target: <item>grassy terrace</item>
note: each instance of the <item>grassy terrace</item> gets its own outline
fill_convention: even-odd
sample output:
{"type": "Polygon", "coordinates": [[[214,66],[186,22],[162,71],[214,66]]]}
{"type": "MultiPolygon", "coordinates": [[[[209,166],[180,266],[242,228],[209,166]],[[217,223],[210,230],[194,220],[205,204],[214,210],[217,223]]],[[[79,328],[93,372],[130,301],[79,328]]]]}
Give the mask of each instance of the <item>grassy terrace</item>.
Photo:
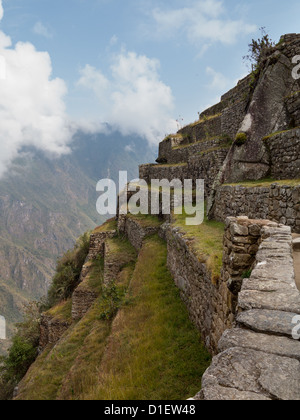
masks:
{"type": "Polygon", "coordinates": [[[173,147],[172,150],[179,150],[186,149],[192,146],[198,145],[208,142],[220,139],[221,142],[223,140],[221,136],[213,136],[211,137],[207,137],[201,140],[191,143],[178,146],[173,147]]]}
{"type": "Polygon", "coordinates": [[[231,146],[229,145],[224,144],[224,145],[217,146],[212,148],[210,148],[202,152],[198,152],[196,155],[204,156],[205,155],[219,150],[230,149],[231,146]]]}
{"type": "Polygon", "coordinates": [[[117,229],[117,222],[115,218],[112,218],[102,225],[94,229],[95,230],[91,233],[100,233],[108,231],[112,231],[117,229]]]}
{"type": "MultiPolygon", "coordinates": [[[[180,299],[179,291],[175,286],[166,264],[167,254],[166,244],[156,235],[145,241],[136,265],[126,266],[112,288],[103,292],[89,312],[80,322],[73,324],[62,340],[53,348],[46,349],[31,368],[20,388],[19,400],[37,399],[48,400],[62,399],[69,400],[185,400],[198,392],[201,387],[201,377],[210,363],[210,357],[201,343],[199,334],[191,323],[185,306],[180,299]],[[119,309],[117,315],[111,310],[119,309]]],[[[100,273],[98,281],[102,282],[100,273]]]]}
{"type": "Polygon", "coordinates": [[[267,178],[269,179],[264,179],[257,181],[248,181],[237,183],[228,184],[224,184],[224,186],[232,186],[253,187],[269,187],[274,184],[276,184],[282,186],[292,186],[290,187],[299,186],[300,184],[300,179],[284,180],[278,180],[267,178]]]}
{"type": "Polygon", "coordinates": [[[139,214],[139,215],[128,214],[127,217],[138,222],[139,223],[141,227],[145,228],[150,227],[159,228],[163,222],[161,220],[160,221],[158,217],[150,215],[143,215],[139,214]]]}
{"type": "Polygon", "coordinates": [[[202,118],[198,120],[191,124],[190,125],[191,127],[198,126],[196,125],[202,124],[208,121],[210,121],[219,117],[221,117],[222,113],[219,113],[217,114],[205,117],[202,118]]]}
{"type": "Polygon", "coordinates": [[[84,397],[89,399],[144,400],[168,400],[185,399],[191,396],[201,388],[201,378],[210,361],[209,355],[200,343],[200,336],[190,322],[186,309],[180,298],[179,293],[166,266],[166,260],[167,252],[165,243],[156,236],[146,241],[141,252],[131,283],[127,298],[129,303],[122,307],[113,325],[107,348],[99,368],[99,377],[98,384],[84,397]]]}
{"type": "Polygon", "coordinates": [[[181,215],[175,215],[174,225],[181,228],[181,230],[186,238],[191,240],[190,246],[194,249],[200,261],[206,262],[206,263],[212,274],[214,281],[217,281],[220,277],[222,265],[223,249],[224,224],[219,222],[206,220],[199,226],[186,226],[185,220],[187,216],[185,213],[181,215]]]}
{"type": "Polygon", "coordinates": [[[62,302],[48,311],[47,314],[57,320],[67,322],[72,322],[72,300],[70,299],[62,302]]]}
{"type": "Polygon", "coordinates": [[[182,167],[187,166],[187,163],[179,163],[177,164],[162,164],[154,165],[154,168],[163,168],[178,167],[182,167]]]}
{"type": "Polygon", "coordinates": [[[300,127],[296,127],[286,130],[279,131],[272,133],[267,136],[266,136],[262,139],[264,142],[272,138],[273,137],[278,135],[281,134],[296,130],[300,128],[300,127]]]}

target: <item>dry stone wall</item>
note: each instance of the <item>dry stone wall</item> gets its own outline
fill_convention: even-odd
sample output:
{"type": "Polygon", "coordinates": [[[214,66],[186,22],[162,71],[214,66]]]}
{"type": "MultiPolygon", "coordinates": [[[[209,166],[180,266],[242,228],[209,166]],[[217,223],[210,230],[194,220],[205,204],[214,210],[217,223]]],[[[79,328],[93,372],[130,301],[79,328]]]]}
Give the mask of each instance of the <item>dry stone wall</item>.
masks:
{"type": "Polygon", "coordinates": [[[217,137],[222,135],[221,122],[221,115],[216,115],[202,121],[196,122],[195,124],[189,125],[180,130],[179,130],[178,134],[182,135],[186,144],[190,143],[194,143],[200,140],[211,137],[217,137]]]}
{"type": "Polygon", "coordinates": [[[185,179],[199,180],[204,179],[205,181],[205,191],[206,197],[208,197],[215,179],[219,172],[228,153],[228,146],[223,146],[225,145],[210,149],[198,154],[191,156],[187,159],[187,163],[174,165],[169,164],[167,165],[144,165],[140,166],[140,173],[139,178],[145,180],[150,186],[152,179],[166,180],[171,181],[178,178],[183,184],[185,179]]]}
{"type": "Polygon", "coordinates": [[[270,225],[271,222],[266,220],[252,220],[247,217],[242,216],[237,218],[229,217],[226,220],[224,240],[224,249],[223,260],[222,277],[229,289],[236,297],[240,291],[244,278],[248,276],[252,268],[261,242],[262,230],[266,225],[270,225]]]}
{"type": "Polygon", "coordinates": [[[70,326],[70,323],[56,319],[46,314],[42,314],[41,319],[40,328],[40,332],[39,351],[43,351],[48,344],[54,345],[59,341],[63,334],[67,331],[70,326]]]}
{"type": "Polygon", "coordinates": [[[120,233],[124,233],[134,248],[139,252],[141,249],[145,238],[159,232],[160,226],[146,226],[148,225],[143,226],[143,224],[129,215],[127,216],[121,216],[119,219],[119,227],[120,233]]]}
{"type": "Polygon", "coordinates": [[[225,227],[224,242],[223,265],[220,278],[215,279],[207,267],[206,263],[197,256],[191,241],[185,238],[184,232],[171,225],[163,225],[162,230],[162,236],[166,239],[168,247],[168,266],[176,284],[187,307],[192,321],[201,333],[204,342],[212,354],[216,354],[219,340],[226,329],[231,328],[235,319],[239,293],[242,285],[243,279],[253,267],[258,249],[261,242],[262,232],[265,226],[276,226],[278,225],[267,220],[251,220],[245,217],[227,218],[225,227]]]}
{"type": "Polygon", "coordinates": [[[106,231],[104,232],[100,232],[92,233],[90,237],[90,245],[88,257],[87,256],[87,261],[89,261],[95,259],[100,255],[104,258],[104,245],[107,238],[112,238],[116,235],[117,231],[106,231]]]}
{"type": "Polygon", "coordinates": [[[169,142],[167,144],[171,147],[164,147],[160,152],[158,160],[166,164],[175,164],[184,163],[188,162],[190,157],[197,155],[212,149],[224,146],[226,142],[223,138],[217,138],[211,139],[203,140],[199,142],[175,148],[173,148],[169,142]]]}
{"type": "Polygon", "coordinates": [[[82,319],[89,310],[99,295],[88,285],[89,276],[87,275],[85,279],[81,282],[74,292],[72,296],[72,319],[75,321],[82,319]]]}
{"type": "Polygon", "coordinates": [[[261,244],[256,256],[255,267],[249,279],[245,279],[238,300],[238,311],[235,328],[225,331],[219,343],[219,355],[214,358],[212,364],[203,377],[202,390],[194,399],[207,400],[300,400],[300,342],[293,339],[294,318],[300,314],[300,294],[296,287],[292,253],[292,238],[290,228],[282,225],[269,224],[261,229],[261,244]]]}
{"type": "Polygon", "coordinates": [[[221,279],[214,280],[211,273],[204,262],[199,259],[189,242],[179,230],[169,225],[163,235],[166,237],[168,249],[168,266],[171,273],[177,286],[180,290],[181,296],[187,307],[191,319],[201,333],[203,340],[210,351],[215,354],[217,350],[218,341],[225,330],[231,326],[234,319],[235,307],[235,298],[228,289],[226,282],[221,279]]]}
{"type": "Polygon", "coordinates": [[[280,180],[283,179],[300,179],[300,129],[294,129],[271,136],[265,139],[265,143],[269,151],[270,159],[270,173],[272,178],[280,180]]]}
{"type": "Polygon", "coordinates": [[[229,215],[234,217],[247,214],[252,219],[268,219],[291,227],[294,233],[300,233],[300,185],[295,187],[286,185],[275,184],[265,187],[249,187],[224,185],[219,188],[216,195],[214,213],[214,219],[224,222],[229,215]]]}

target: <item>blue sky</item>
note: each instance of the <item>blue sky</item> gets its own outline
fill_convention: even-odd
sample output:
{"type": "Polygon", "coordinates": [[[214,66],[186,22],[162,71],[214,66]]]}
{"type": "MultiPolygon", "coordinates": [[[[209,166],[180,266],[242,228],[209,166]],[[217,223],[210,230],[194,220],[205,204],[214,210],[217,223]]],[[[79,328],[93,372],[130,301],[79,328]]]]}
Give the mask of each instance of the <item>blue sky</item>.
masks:
{"type": "MultiPolygon", "coordinates": [[[[157,143],[161,136],[177,129],[176,119],[183,125],[197,120],[197,113],[215,102],[242,77],[248,72],[241,58],[247,53],[247,45],[251,39],[259,36],[259,28],[264,25],[276,42],[283,33],[298,32],[300,12],[299,0],[285,2],[274,0],[251,1],[221,0],[62,0],[2,0],[4,15],[0,23],[0,53],[7,61],[7,81],[11,75],[11,86],[21,86],[18,92],[10,91],[8,85],[0,84],[6,94],[0,103],[3,108],[8,103],[5,116],[10,115],[13,122],[23,113],[13,108],[13,99],[20,98],[19,103],[28,106],[28,99],[24,95],[35,97],[37,89],[46,91],[32,103],[33,108],[32,117],[42,122],[37,124],[28,119],[21,118],[19,133],[14,133],[10,126],[7,130],[15,149],[5,157],[6,163],[10,161],[21,145],[26,143],[39,144],[38,138],[43,137],[39,147],[62,153],[70,140],[70,125],[78,124],[91,130],[97,130],[97,124],[107,120],[126,134],[135,133],[145,136],[151,143],[157,143]],[[58,120],[57,132],[63,133],[54,144],[45,131],[48,126],[58,120]],[[18,72],[13,72],[13,60],[9,50],[16,52],[14,61],[18,63],[18,72]],[[33,61],[38,68],[34,72],[26,71],[33,61]],[[1,50],[1,37],[10,37],[10,43],[3,41],[1,50]],[[41,109],[45,109],[48,120],[46,125],[41,109]],[[12,79],[23,77],[26,73],[26,82],[12,79]],[[68,126],[64,126],[63,119],[69,119],[68,126]],[[36,140],[29,140],[29,135],[36,136],[36,140]],[[47,52],[48,56],[42,56],[39,52],[47,52]],[[20,138],[25,131],[28,137],[20,138]]],[[[54,127],[50,135],[55,136],[54,127]]]]}

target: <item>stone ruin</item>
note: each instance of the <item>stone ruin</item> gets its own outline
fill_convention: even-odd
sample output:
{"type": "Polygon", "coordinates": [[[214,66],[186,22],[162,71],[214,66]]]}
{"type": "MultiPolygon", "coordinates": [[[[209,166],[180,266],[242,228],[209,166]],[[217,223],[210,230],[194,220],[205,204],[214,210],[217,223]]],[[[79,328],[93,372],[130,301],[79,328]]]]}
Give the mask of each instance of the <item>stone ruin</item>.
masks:
{"type": "MultiPolygon", "coordinates": [[[[199,400],[300,400],[300,343],[295,336],[293,327],[300,314],[300,294],[296,286],[293,259],[293,234],[300,233],[300,83],[292,77],[293,57],[300,54],[300,35],[292,34],[282,37],[279,44],[273,48],[257,76],[250,75],[222,97],[220,102],[202,113],[198,121],[169,136],[160,144],[157,164],[141,165],[139,177],[150,183],[152,179],[204,179],[209,218],[225,222],[223,265],[220,279],[215,281],[205,262],[200,260],[181,231],[167,219],[160,227],[145,226],[130,216],[121,216],[118,221],[118,228],[139,252],[146,237],[157,232],[168,244],[168,266],[188,310],[191,319],[201,333],[203,341],[214,357],[212,364],[203,377],[202,391],[193,398],[199,400]],[[269,178],[273,180],[252,185],[251,182],[269,178]],[[243,142],[239,141],[238,133],[243,133],[243,142]]],[[[72,310],[73,320],[81,319],[90,308],[96,297],[89,291],[85,280],[89,272],[89,262],[100,255],[104,258],[105,277],[107,282],[117,268],[115,258],[111,258],[107,242],[116,232],[104,232],[92,234],[90,253],[82,274],[82,282],[73,295],[72,310]]],[[[42,323],[42,348],[52,341],[57,342],[67,327],[45,317],[42,323]]]]}

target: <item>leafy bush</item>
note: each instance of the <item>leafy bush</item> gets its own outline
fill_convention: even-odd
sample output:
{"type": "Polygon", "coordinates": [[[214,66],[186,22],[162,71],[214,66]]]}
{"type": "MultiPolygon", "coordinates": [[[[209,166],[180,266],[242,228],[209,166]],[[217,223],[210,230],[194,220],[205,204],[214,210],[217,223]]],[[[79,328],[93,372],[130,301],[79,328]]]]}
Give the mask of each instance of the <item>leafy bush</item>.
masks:
{"type": "Polygon", "coordinates": [[[237,146],[241,146],[245,144],[247,141],[247,135],[248,134],[240,132],[242,133],[238,133],[235,139],[235,143],[237,146]]]}
{"type": "Polygon", "coordinates": [[[74,248],[66,253],[62,258],[58,260],[56,271],[52,284],[48,293],[47,301],[45,309],[52,307],[61,301],[70,298],[73,292],[79,283],[81,271],[89,251],[90,236],[87,232],[78,239],[78,240],[74,248]]]}
{"type": "Polygon", "coordinates": [[[251,65],[251,70],[253,71],[257,70],[267,57],[272,48],[276,45],[275,44],[267,33],[265,27],[261,27],[260,30],[261,34],[261,38],[257,40],[252,39],[252,41],[249,45],[249,51],[248,55],[244,56],[243,59],[251,65]]]}
{"type": "Polygon", "coordinates": [[[101,310],[100,319],[110,321],[114,318],[122,304],[126,290],[118,288],[113,282],[111,285],[107,287],[103,290],[101,310]]]}
{"type": "Polygon", "coordinates": [[[87,232],[79,238],[74,248],[66,253],[62,258],[58,260],[56,271],[52,284],[45,302],[32,302],[25,307],[24,316],[24,321],[17,325],[17,331],[12,341],[8,356],[0,358],[0,400],[6,400],[12,398],[14,389],[25,375],[31,365],[35,360],[38,354],[38,349],[40,334],[40,313],[53,306],[63,300],[67,300],[72,294],[79,282],[81,271],[89,251],[90,240],[90,236],[87,232]]]}
{"type": "Polygon", "coordinates": [[[0,359],[0,400],[6,400],[11,398],[15,387],[25,375],[27,371],[36,358],[38,353],[38,349],[40,330],[39,331],[40,315],[40,305],[36,302],[32,302],[25,307],[24,320],[23,322],[17,325],[17,332],[13,339],[11,349],[10,347],[8,356],[0,359]]]}

